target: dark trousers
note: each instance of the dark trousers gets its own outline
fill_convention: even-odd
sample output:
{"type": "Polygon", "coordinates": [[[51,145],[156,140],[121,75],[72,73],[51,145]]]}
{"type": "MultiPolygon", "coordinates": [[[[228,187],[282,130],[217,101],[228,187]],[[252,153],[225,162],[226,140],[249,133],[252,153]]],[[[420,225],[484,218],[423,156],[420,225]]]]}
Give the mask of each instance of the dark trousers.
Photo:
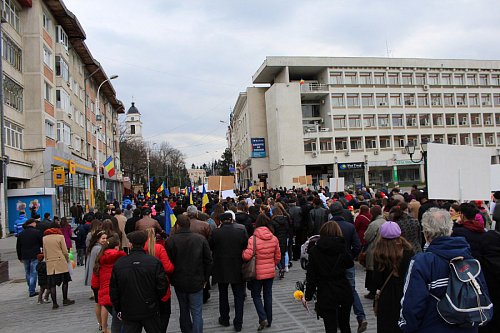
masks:
{"type": "MultiPolygon", "coordinates": [[[[234,298],[235,310],[235,316],[233,322],[234,328],[241,328],[243,321],[243,312],[245,291],[244,282],[239,284],[231,284],[231,286],[234,298]]],[[[220,317],[223,322],[229,322],[230,317],[228,312],[230,311],[228,297],[228,291],[229,283],[218,283],[219,295],[219,309],[220,317]]]]}
{"type": "Polygon", "coordinates": [[[331,310],[327,312],[320,314],[323,319],[325,327],[325,333],[337,333],[337,322],[340,329],[341,333],[351,333],[350,324],[350,319],[351,305],[339,305],[335,310],[331,310]]]}
{"type": "Polygon", "coordinates": [[[168,301],[164,302],[160,302],[160,314],[161,328],[160,332],[164,333],[168,331],[167,330],[171,313],[171,298],[169,298],[168,301]]]}
{"type": "Polygon", "coordinates": [[[85,257],[85,249],[81,248],[80,248],[78,249],[77,250],[77,264],[78,266],[82,266],[84,265],[85,257]]]}
{"type": "Polygon", "coordinates": [[[161,329],[160,315],[155,315],[151,317],[146,319],[135,321],[131,321],[123,320],[123,324],[122,329],[123,333],[141,333],[143,328],[148,333],[160,333],[161,329]]]}
{"type": "Polygon", "coordinates": [[[259,322],[267,319],[269,326],[272,322],[272,293],[273,277],[268,279],[260,280],[255,280],[251,281],[251,295],[259,318],[259,322]],[[263,291],[263,297],[264,303],[262,302],[261,291],[263,291]]]}
{"type": "Polygon", "coordinates": [[[295,238],[295,242],[293,246],[293,260],[300,260],[301,251],[301,247],[305,242],[307,240],[306,233],[305,229],[300,228],[294,230],[295,238]]]}

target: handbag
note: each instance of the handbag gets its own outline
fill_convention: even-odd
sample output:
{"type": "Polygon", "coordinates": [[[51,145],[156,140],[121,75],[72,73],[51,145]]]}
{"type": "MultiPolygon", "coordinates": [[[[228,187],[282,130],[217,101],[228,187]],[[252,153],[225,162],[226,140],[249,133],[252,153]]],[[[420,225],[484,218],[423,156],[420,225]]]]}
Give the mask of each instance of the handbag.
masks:
{"type": "Polygon", "coordinates": [[[376,316],[378,315],[379,307],[379,302],[380,296],[387,284],[393,275],[393,272],[391,272],[384,283],[381,289],[376,294],[373,303],[373,307],[374,315],[376,316]]]}
{"type": "Polygon", "coordinates": [[[253,253],[251,258],[248,262],[244,262],[242,265],[242,271],[241,269],[243,280],[246,281],[250,281],[255,279],[256,277],[256,238],[257,237],[253,236],[254,240],[253,241],[253,253]]]}

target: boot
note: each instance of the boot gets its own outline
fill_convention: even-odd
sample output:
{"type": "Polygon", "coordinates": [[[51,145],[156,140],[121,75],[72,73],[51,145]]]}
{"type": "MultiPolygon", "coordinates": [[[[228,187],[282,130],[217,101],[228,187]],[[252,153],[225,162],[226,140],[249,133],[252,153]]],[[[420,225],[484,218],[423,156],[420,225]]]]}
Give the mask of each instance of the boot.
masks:
{"type": "Polygon", "coordinates": [[[66,306],[74,304],[75,302],[74,300],[66,299],[64,300],[63,301],[63,306],[66,306]]]}

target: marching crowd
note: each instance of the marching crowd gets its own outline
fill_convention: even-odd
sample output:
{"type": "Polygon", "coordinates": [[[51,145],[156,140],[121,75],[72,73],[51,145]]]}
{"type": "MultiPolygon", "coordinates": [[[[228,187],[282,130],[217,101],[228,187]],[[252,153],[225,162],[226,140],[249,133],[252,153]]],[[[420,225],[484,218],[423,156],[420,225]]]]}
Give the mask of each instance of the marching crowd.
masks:
{"type": "Polygon", "coordinates": [[[95,317],[102,332],[166,332],[170,320],[172,285],[179,305],[181,332],[203,332],[203,305],[210,297],[210,290],[216,283],[219,295],[219,325],[233,327],[237,332],[242,330],[244,305],[248,290],[259,319],[255,326],[259,332],[273,325],[273,281],[284,278],[292,263],[299,260],[306,271],[302,302],[308,309],[312,303],[318,317],[323,320],[326,332],[351,332],[350,319],[352,310],[358,322],[357,332],[365,332],[368,322],[355,283],[355,260],[365,267],[365,298],[373,299],[379,332],[500,332],[500,316],[494,305],[500,303],[500,289],[494,285],[500,280],[500,207],[500,192],[494,193],[492,203],[475,201],[464,203],[442,200],[429,200],[425,192],[413,186],[410,193],[400,193],[399,189],[374,191],[365,188],[355,191],[329,193],[327,188],[316,191],[283,188],[241,193],[238,198],[219,198],[216,193],[209,194],[208,204],[198,192],[190,196],[172,195],[145,201],[141,198],[125,199],[121,208],[116,201],[103,212],[91,211],[84,213],[80,205],[73,204],[70,219],[33,215],[29,219],[22,212],[16,229],[18,258],[24,263],[29,296],[37,296],[40,304],[47,302],[50,295],[53,309],[58,309],[56,286],[62,286],[63,306],[75,303],[67,297],[72,268],[72,252],[77,254],[76,266],[85,266],[85,283],[95,304],[95,317]],[[234,314],[231,322],[228,295],[229,286],[234,298],[234,314]],[[71,228],[71,219],[77,226],[71,228]]]}

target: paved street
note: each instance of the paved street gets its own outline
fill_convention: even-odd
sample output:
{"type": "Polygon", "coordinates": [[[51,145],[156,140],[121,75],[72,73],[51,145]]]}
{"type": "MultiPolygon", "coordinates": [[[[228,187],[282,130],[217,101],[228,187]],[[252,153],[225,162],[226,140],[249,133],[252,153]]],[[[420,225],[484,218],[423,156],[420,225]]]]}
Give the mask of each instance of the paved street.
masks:
{"type": "MultiPolygon", "coordinates": [[[[15,252],[15,237],[0,240],[0,250],[3,260],[9,260],[11,281],[0,284],[0,317],[4,319],[0,323],[0,332],[45,332],[97,332],[97,325],[93,313],[93,301],[89,300],[90,291],[88,287],[83,286],[83,267],[77,267],[73,276],[73,281],[70,285],[70,298],[76,300],[76,304],[68,307],[61,307],[57,310],[51,310],[51,304],[37,305],[36,298],[28,298],[23,267],[16,259],[15,252]]],[[[308,314],[299,302],[294,300],[293,295],[296,281],[304,279],[305,273],[295,261],[294,265],[286,276],[284,280],[275,280],[273,287],[273,322],[272,327],[263,332],[324,332],[322,321],[318,321],[314,315],[308,314]]],[[[204,332],[234,332],[232,327],[224,328],[218,324],[218,294],[215,285],[210,300],[203,308],[204,326],[204,332]]],[[[259,321],[251,298],[247,297],[245,305],[243,332],[255,332],[259,321]]],[[[168,332],[180,332],[178,321],[179,314],[177,300],[173,295],[172,312],[168,332]]],[[[369,324],[367,332],[376,332],[375,318],[371,306],[371,302],[362,297],[362,301],[367,313],[369,324]]],[[[364,274],[363,270],[359,265],[356,270],[358,290],[362,296],[365,292],[363,287],[364,274]]],[[[357,331],[357,323],[353,314],[351,318],[353,332],[357,331]]],[[[63,296],[58,288],[58,299],[63,296]]],[[[232,308],[231,315],[235,313],[232,308]]]]}

